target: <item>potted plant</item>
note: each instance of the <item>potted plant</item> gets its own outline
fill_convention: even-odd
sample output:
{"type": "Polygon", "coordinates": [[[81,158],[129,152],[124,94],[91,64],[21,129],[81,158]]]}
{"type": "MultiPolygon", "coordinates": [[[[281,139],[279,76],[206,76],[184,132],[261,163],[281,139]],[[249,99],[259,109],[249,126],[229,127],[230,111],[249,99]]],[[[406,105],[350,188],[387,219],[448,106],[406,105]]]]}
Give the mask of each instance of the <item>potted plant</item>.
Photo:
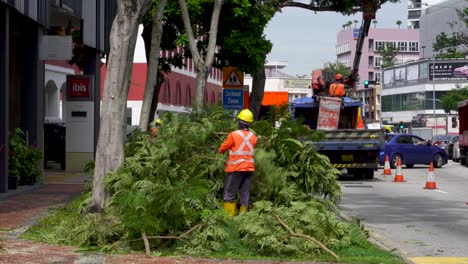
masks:
{"type": "MultiPolygon", "coordinates": [[[[37,148],[27,145],[25,140],[23,131],[21,129],[17,128],[14,133],[10,136],[9,149],[10,147],[9,156],[9,172],[10,176],[15,177],[13,176],[19,177],[19,185],[31,185],[35,183],[36,179],[40,174],[38,163],[42,156],[40,151],[37,148]]],[[[12,177],[11,180],[15,180],[12,177]]]]}

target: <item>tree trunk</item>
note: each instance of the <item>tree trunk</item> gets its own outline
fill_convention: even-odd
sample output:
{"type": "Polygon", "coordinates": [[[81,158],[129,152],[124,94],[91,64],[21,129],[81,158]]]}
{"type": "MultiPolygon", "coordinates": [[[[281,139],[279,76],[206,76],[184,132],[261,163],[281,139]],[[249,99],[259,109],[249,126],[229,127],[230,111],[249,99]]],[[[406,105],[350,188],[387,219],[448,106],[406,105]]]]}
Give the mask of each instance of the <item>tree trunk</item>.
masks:
{"type": "Polygon", "coordinates": [[[196,89],[193,108],[194,107],[195,108],[197,112],[201,112],[203,109],[204,103],[204,99],[207,81],[211,67],[207,68],[203,66],[202,66],[197,70],[196,79],[196,89]]]}
{"type": "Polygon", "coordinates": [[[104,179],[107,173],[116,170],[123,164],[124,158],[124,141],[126,121],[125,120],[126,106],[130,84],[134,53],[137,37],[138,27],[141,22],[142,16],[150,8],[151,0],[126,0],[128,1],[117,1],[117,13],[113,23],[110,35],[110,53],[107,62],[106,77],[104,85],[104,93],[102,97],[101,116],[98,142],[97,146],[93,184],[92,199],[89,210],[95,212],[101,212],[106,208],[109,195],[104,183],[104,179]]]}
{"type": "Polygon", "coordinates": [[[151,123],[153,120],[155,116],[155,111],[156,113],[159,97],[160,89],[164,80],[164,73],[163,71],[159,71],[157,77],[157,82],[153,96],[153,100],[152,101],[150,110],[150,114],[148,117],[148,123],[151,123]]]}
{"type": "Polygon", "coordinates": [[[250,108],[254,116],[255,120],[259,120],[260,109],[264,94],[264,91],[266,80],[265,68],[263,64],[262,66],[258,72],[253,76],[252,83],[252,93],[250,97],[250,108]]]}
{"type": "Polygon", "coordinates": [[[151,104],[152,103],[156,85],[157,85],[157,77],[159,66],[161,40],[163,32],[163,23],[162,25],[163,15],[164,11],[167,0],[158,0],[157,9],[153,17],[151,40],[151,46],[149,54],[149,59],[147,55],[147,77],[145,87],[145,92],[140,117],[140,122],[139,126],[142,131],[147,131],[149,122],[151,122],[152,117],[150,116],[151,104]]]}
{"type": "Polygon", "coordinates": [[[179,0],[185,30],[186,30],[190,51],[191,51],[194,64],[197,70],[196,87],[194,105],[195,111],[202,111],[204,104],[204,98],[207,80],[210,73],[214,61],[219,18],[221,10],[223,4],[223,0],[215,0],[210,26],[209,39],[206,57],[203,58],[197,48],[195,38],[192,29],[186,1],[184,0],[179,0]]]}

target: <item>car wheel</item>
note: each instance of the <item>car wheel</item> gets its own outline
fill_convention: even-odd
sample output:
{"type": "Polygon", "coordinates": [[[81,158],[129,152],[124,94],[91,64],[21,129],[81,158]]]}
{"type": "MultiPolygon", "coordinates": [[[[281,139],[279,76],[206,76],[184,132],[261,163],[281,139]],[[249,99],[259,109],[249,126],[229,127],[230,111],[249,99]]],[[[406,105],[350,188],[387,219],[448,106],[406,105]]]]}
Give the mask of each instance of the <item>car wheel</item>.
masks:
{"type": "Polygon", "coordinates": [[[406,164],[406,167],[409,168],[413,168],[414,166],[414,164],[406,164]]]}
{"type": "Polygon", "coordinates": [[[434,158],[433,164],[434,166],[434,168],[440,168],[444,165],[443,164],[444,161],[442,155],[438,154],[436,154],[434,158]]]}
{"type": "Polygon", "coordinates": [[[392,158],[391,163],[390,165],[392,169],[395,169],[397,167],[397,163],[398,159],[398,157],[401,161],[402,162],[401,156],[399,154],[395,154],[392,158]]]}

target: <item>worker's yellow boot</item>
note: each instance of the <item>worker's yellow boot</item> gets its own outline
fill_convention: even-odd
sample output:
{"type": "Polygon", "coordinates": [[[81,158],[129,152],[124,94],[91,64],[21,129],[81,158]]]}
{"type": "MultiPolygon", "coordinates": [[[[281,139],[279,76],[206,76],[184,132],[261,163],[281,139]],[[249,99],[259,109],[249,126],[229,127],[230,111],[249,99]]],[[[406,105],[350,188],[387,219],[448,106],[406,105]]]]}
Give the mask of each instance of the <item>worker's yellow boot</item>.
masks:
{"type": "Polygon", "coordinates": [[[241,214],[248,211],[248,207],[246,206],[241,205],[239,210],[239,214],[241,214]]]}
{"type": "Polygon", "coordinates": [[[231,218],[235,216],[236,210],[236,203],[234,202],[224,202],[223,206],[225,211],[226,211],[226,212],[231,218]]]}

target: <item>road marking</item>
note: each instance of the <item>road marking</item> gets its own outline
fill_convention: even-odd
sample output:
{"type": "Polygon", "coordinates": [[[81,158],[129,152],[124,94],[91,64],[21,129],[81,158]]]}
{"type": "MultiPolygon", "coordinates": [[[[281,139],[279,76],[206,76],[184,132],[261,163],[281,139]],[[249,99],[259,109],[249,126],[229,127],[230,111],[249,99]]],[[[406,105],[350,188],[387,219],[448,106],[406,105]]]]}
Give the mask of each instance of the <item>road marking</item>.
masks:
{"type": "Polygon", "coordinates": [[[412,257],[408,259],[410,260],[416,264],[468,264],[468,257],[412,257]]]}
{"type": "Polygon", "coordinates": [[[434,191],[442,193],[447,194],[447,192],[440,190],[436,190],[434,191]]]}

